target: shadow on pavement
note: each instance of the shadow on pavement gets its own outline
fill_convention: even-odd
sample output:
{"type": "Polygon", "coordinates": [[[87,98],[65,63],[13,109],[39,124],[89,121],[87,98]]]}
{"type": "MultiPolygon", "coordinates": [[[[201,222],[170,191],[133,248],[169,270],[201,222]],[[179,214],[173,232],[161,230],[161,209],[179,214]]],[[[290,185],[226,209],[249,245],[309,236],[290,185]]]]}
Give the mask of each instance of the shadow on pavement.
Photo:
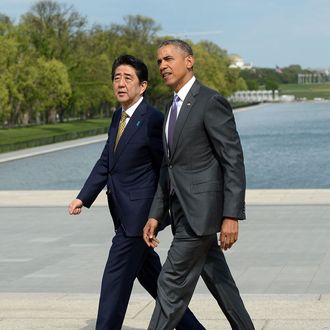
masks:
{"type": "Polygon", "coordinates": [[[80,330],[95,330],[96,323],[96,319],[91,319],[93,320],[88,320],[86,321],[87,325],[87,326],[84,327],[79,329],[80,330]]]}
{"type": "MultiPolygon", "coordinates": [[[[95,330],[96,323],[96,319],[92,319],[92,320],[85,321],[87,322],[87,326],[84,327],[79,329],[80,330],[95,330]]],[[[124,326],[123,325],[122,330],[145,330],[141,328],[136,328],[124,326]]]]}

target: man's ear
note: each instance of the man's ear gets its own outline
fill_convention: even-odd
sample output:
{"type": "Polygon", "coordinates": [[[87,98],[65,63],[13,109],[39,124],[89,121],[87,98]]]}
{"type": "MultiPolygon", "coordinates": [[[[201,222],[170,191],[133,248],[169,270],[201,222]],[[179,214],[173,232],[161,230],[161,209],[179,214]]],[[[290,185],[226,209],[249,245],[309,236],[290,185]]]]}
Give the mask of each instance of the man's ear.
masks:
{"type": "Polygon", "coordinates": [[[195,62],[195,60],[193,56],[192,55],[188,55],[186,58],[186,65],[187,69],[192,70],[193,66],[195,62]]]}
{"type": "Polygon", "coordinates": [[[141,95],[144,93],[147,88],[148,84],[148,82],[146,81],[142,81],[144,82],[140,83],[141,89],[141,95]]]}

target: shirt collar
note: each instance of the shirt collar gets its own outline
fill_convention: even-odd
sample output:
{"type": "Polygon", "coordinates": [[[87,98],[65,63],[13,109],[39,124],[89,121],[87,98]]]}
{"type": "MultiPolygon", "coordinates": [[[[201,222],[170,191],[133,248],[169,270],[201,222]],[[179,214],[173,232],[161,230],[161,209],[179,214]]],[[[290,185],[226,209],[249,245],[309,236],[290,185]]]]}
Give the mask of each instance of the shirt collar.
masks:
{"type": "MultiPolygon", "coordinates": [[[[130,117],[133,117],[131,116],[135,113],[134,112],[140,104],[142,102],[143,98],[142,95],[139,100],[134,104],[132,106],[125,110],[127,115],[130,117]]],[[[122,111],[124,111],[123,109],[122,107],[122,111]]]]}
{"type": "Polygon", "coordinates": [[[179,97],[181,101],[185,101],[184,100],[188,93],[194,83],[196,79],[194,75],[178,92],[179,93],[174,94],[175,95],[177,94],[179,97]]]}

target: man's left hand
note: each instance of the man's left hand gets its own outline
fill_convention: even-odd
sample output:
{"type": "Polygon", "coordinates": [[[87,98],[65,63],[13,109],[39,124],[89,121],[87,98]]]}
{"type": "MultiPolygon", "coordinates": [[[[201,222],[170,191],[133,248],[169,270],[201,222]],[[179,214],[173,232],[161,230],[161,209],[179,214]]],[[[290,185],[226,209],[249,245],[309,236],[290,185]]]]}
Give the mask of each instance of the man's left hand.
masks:
{"type": "Polygon", "coordinates": [[[224,218],[222,223],[220,235],[219,240],[221,249],[226,250],[231,248],[233,244],[237,241],[238,237],[238,232],[239,228],[238,221],[237,219],[228,218],[224,218]]]}
{"type": "Polygon", "coordinates": [[[158,246],[159,242],[159,241],[156,236],[157,236],[157,232],[158,222],[157,220],[153,218],[149,218],[143,230],[143,238],[146,244],[150,247],[154,248],[158,246]]]}

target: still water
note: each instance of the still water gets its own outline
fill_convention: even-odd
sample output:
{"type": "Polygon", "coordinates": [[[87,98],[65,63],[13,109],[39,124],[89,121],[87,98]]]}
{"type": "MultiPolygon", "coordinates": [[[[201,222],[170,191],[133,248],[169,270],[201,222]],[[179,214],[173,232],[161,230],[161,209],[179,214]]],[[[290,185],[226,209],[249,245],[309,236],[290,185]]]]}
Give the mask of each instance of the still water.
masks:
{"type": "MultiPolygon", "coordinates": [[[[262,189],[281,188],[330,188],[330,102],[319,103],[311,102],[300,103],[265,104],[234,113],[244,152],[247,178],[247,185],[249,189],[258,188],[262,189]]],[[[0,164],[0,190],[29,190],[80,189],[102,150],[104,143],[96,143],[88,145],[19,160],[12,161],[0,164]]]]}
{"type": "Polygon", "coordinates": [[[248,188],[330,188],[330,102],[324,103],[297,103],[264,105],[244,112],[236,113],[237,126],[240,133],[245,159],[248,188]]]}

